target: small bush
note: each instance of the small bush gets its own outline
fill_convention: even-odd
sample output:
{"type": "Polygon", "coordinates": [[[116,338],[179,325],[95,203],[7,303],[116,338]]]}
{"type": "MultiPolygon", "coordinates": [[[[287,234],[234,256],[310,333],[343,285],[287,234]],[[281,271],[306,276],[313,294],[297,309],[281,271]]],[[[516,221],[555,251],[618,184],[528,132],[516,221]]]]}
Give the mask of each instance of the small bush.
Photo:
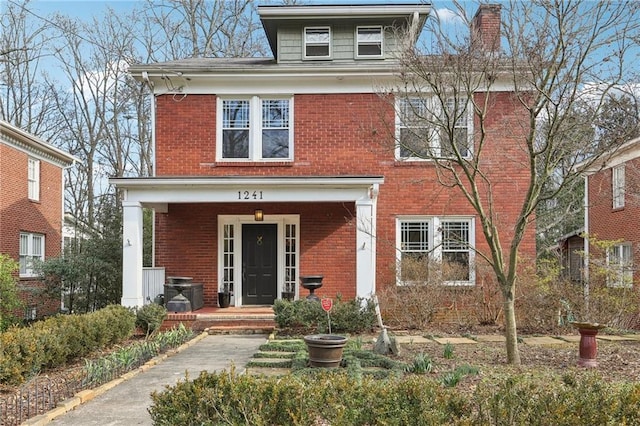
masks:
{"type": "Polygon", "coordinates": [[[114,305],[89,314],[53,317],[24,328],[13,327],[0,335],[0,383],[19,384],[27,378],[43,369],[61,366],[74,359],[80,358],[95,350],[121,342],[131,336],[134,330],[135,316],[129,309],[114,305]]]}
{"type": "Polygon", "coordinates": [[[136,326],[141,328],[147,336],[159,329],[167,315],[167,311],[165,307],[156,303],[153,303],[145,305],[136,311],[136,326]]]}
{"type": "MultiPolygon", "coordinates": [[[[284,333],[297,334],[327,333],[328,327],[327,314],[318,302],[303,299],[291,302],[286,300],[276,300],[274,304],[275,322],[284,333]]],[[[359,333],[372,330],[376,322],[374,306],[372,301],[368,300],[363,305],[364,300],[360,298],[344,302],[338,296],[331,311],[331,333],[359,333]]]]}

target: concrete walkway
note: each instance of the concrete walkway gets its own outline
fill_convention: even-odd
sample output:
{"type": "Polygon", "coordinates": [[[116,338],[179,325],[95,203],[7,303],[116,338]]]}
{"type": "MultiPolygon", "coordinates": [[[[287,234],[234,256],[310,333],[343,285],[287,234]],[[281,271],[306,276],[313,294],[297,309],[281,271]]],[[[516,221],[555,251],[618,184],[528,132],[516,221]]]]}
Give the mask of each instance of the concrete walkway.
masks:
{"type": "Polygon", "coordinates": [[[59,408],[61,414],[52,421],[44,416],[32,419],[27,424],[73,425],[84,426],[97,425],[101,426],[118,425],[153,425],[147,409],[151,404],[150,392],[163,390],[166,385],[173,385],[185,377],[186,371],[192,379],[197,377],[201,371],[220,371],[234,365],[242,372],[248,360],[258,351],[258,347],[266,341],[267,337],[262,335],[202,335],[187,347],[176,354],[168,357],[156,365],[143,371],[116,381],[109,389],[82,405],[78,396],[68,403],[73,405],[74,409],[68,405],[59,408]]]}

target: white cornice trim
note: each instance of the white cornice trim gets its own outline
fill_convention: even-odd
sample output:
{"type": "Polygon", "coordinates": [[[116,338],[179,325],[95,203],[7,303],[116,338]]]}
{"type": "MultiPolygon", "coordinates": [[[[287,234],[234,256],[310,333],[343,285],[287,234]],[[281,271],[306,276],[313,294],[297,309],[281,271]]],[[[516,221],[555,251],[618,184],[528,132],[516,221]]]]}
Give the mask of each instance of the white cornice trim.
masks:
{"type": "Polygon", "coordinates": [[[69,167],[75,162],[79,162],[79,159],[49,144],[43,140],[8,123],[0,120],[0,140],[14,148],[33,156],[61,167],[69,167]]]}
{"type": "MultiPolygon", "coordinates": [[[[397,90],[401,83],[396,72],[391,70],[384,72],[332,73],[321,73],[300,75],[296,73],[259,74],[251,73],[229,73],[189,75],[170,77],[171,84],[166,84],[165,80],[157,76],[148,75],[153,82],[154,95],[174,94],[178,95],[198,94],[239,95],[284,94],[288,95],[303,94],[339,94],[362,93],[384,93],[397,90]]],[[[505,78],[505,82],[494,82],[490,88],[490,92],[513,91],[513,86],[505,78]]]]}
{"type": "Polygon", "coordinates": [[[344,186],[365,186],[375,184],[382,184],[385,179],[381,176],[294,176],[278,177],[248,176],[220,177],[160,177],[138,178],[109,178],[109,183],[125,189],[164,187],[182,187],[186,186],[205,187],[250,185],[261,186],[325,186],[330,185],[335,187],[344,186]]]}
{"type": "Polygon", "coordinates": [[[584,167],[585,162],[575,167],[575,169],[586,175],[591,175],[601,170],[611,168],[635,159],[640,158],[640,136],[625,143],[618,148],[606,154],[602,155],[600,159],[594,162],[587,167],[584,167]]]}
{"type": "Polygon", "coordinates": [[[411,17],[414,12],[427,15],[431,12],[431,6],[428,4],[401,5],[385,4],[378,5],[322,5],[278,6],[258,6],[258,13],[261,19],[297,19],[313,17],[314,18],[346,18],[351,19],[363,17],[391,17],[404,16],[411,17]]]}
{"type": "Polygon", "coordinates": [[[357,202],[370,199],[378,190],[379,185],[385,181],[381,176],[322,177],[304,176],[302,177],[205,177],[165,178],[110,178],[109,183],[124,191],[124,201],[141,203],[146,206],[163,206],[170,203],[251,203],[290,202],[357,202]]]}

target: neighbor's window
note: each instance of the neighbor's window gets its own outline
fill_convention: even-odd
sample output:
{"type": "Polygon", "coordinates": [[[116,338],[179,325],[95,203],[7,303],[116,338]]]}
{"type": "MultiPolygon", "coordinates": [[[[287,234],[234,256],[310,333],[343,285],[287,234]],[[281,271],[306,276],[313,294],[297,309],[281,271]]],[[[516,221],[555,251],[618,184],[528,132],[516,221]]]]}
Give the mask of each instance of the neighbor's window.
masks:
{"type": "Polygon", "coordinates": [[[31,233],[20,233],[19,256],[19,273],[20,277],[32,277],[36,275],[34,268],[34,260],[44,261],[45,243],[45,236],[41,234],[31,233]]]}
{"type": "Polygon", "coordinates": [[[330,27],[308,27],[304,29],[304,58],[315,59],[329,58],[331,55],[331,32],[330,27]]]}
{"type": "Polygon", "coordinates": [[[290,160],[292,156],[292,116],[291,99],[280,99],[262,98],[255,96],[248,99],[219,99],[219,140],[223,141],[218,146],[218,158],[224,160],[290,160]]]}
{"type": "Polygon", "coordinates": [[[29,157],[28,162],[28,197],[30,200],[39,201],[40,185],[40,161],[29,157]]]}
{"type": "Polygon", "coordinates": [[[614,209],[623,208],[625,204],[625,168],[624,164],[617,166],[612,168],[612,204],[614,209]]]}
{"type": "Polygon", "coordinates": [[[474,280],[473,257],[472,248],[474,244],[473,219],[469,218],[425,217],[398,219],[398,243],[399,263],[398,284],[424,283],[437,279],[444,283],[453,284],[472,285],[474,280]]]}
{"type": "Polygon", "coordinates": [[[446,99],[443,106],[439,98],[425,96],[423,97],[400,97],[397,102],[396,113],[397,144],[396,153],[397,158],[415,160],[443,159],[457,157],[468,158],[472,153],[471,125],[472,121],[469,114],[466,101],[459,98],[450,98],[446,99]]]}
{"type": "Polygon", "coordinates": [[[611,269],[611,273],[608,278],[608,285],[612,287],[632,287],[633,279],[632,245],[628,243],[621,244],[615,245],[609,250],[607,261],[611,269]]]}
{"type": "Polygon", "coordinates": [[[357,44],[357,57],[383,57],[383,31],[381,26],[369,26],[367,27],[357,27],[357,34],[356,38],[357,44]]]}

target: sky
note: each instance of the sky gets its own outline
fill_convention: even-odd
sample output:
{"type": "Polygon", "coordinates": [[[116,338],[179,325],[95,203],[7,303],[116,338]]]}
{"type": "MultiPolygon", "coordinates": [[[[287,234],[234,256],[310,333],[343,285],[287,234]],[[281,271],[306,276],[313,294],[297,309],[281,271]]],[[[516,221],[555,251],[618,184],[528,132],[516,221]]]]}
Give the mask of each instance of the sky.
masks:
{"type": "MultiPolygon", "coordinates": [[[[140,0],[109,0],[105,1],[99,0],[32,0],[30,5],[34,10],[45,14],[58,12],[72,16],[76,16],[81,19],[88,19],[99,13],[107,7],[109,7],[115,10],[129,11],[144,1],[140,0]]],[[[323,0],[321,1],[312,1],[316,3],[345,4],[403,4],[421,1],[418,0],[323,0]]],[[[431,2],[433,8],[440,11],[440,18],[448,20],[455,19],[452,6],[450,1],[436,1],[431,2]]],[[[277,0],[257,0],[257,4],[262,4],[277,3],[277,0]]],[[[478,4],[474,1],[467,1],[466,3],[475,10],[478,4]]],[[[11,0],[0,0],[0,4],[4,3],[11,0]]]]}

